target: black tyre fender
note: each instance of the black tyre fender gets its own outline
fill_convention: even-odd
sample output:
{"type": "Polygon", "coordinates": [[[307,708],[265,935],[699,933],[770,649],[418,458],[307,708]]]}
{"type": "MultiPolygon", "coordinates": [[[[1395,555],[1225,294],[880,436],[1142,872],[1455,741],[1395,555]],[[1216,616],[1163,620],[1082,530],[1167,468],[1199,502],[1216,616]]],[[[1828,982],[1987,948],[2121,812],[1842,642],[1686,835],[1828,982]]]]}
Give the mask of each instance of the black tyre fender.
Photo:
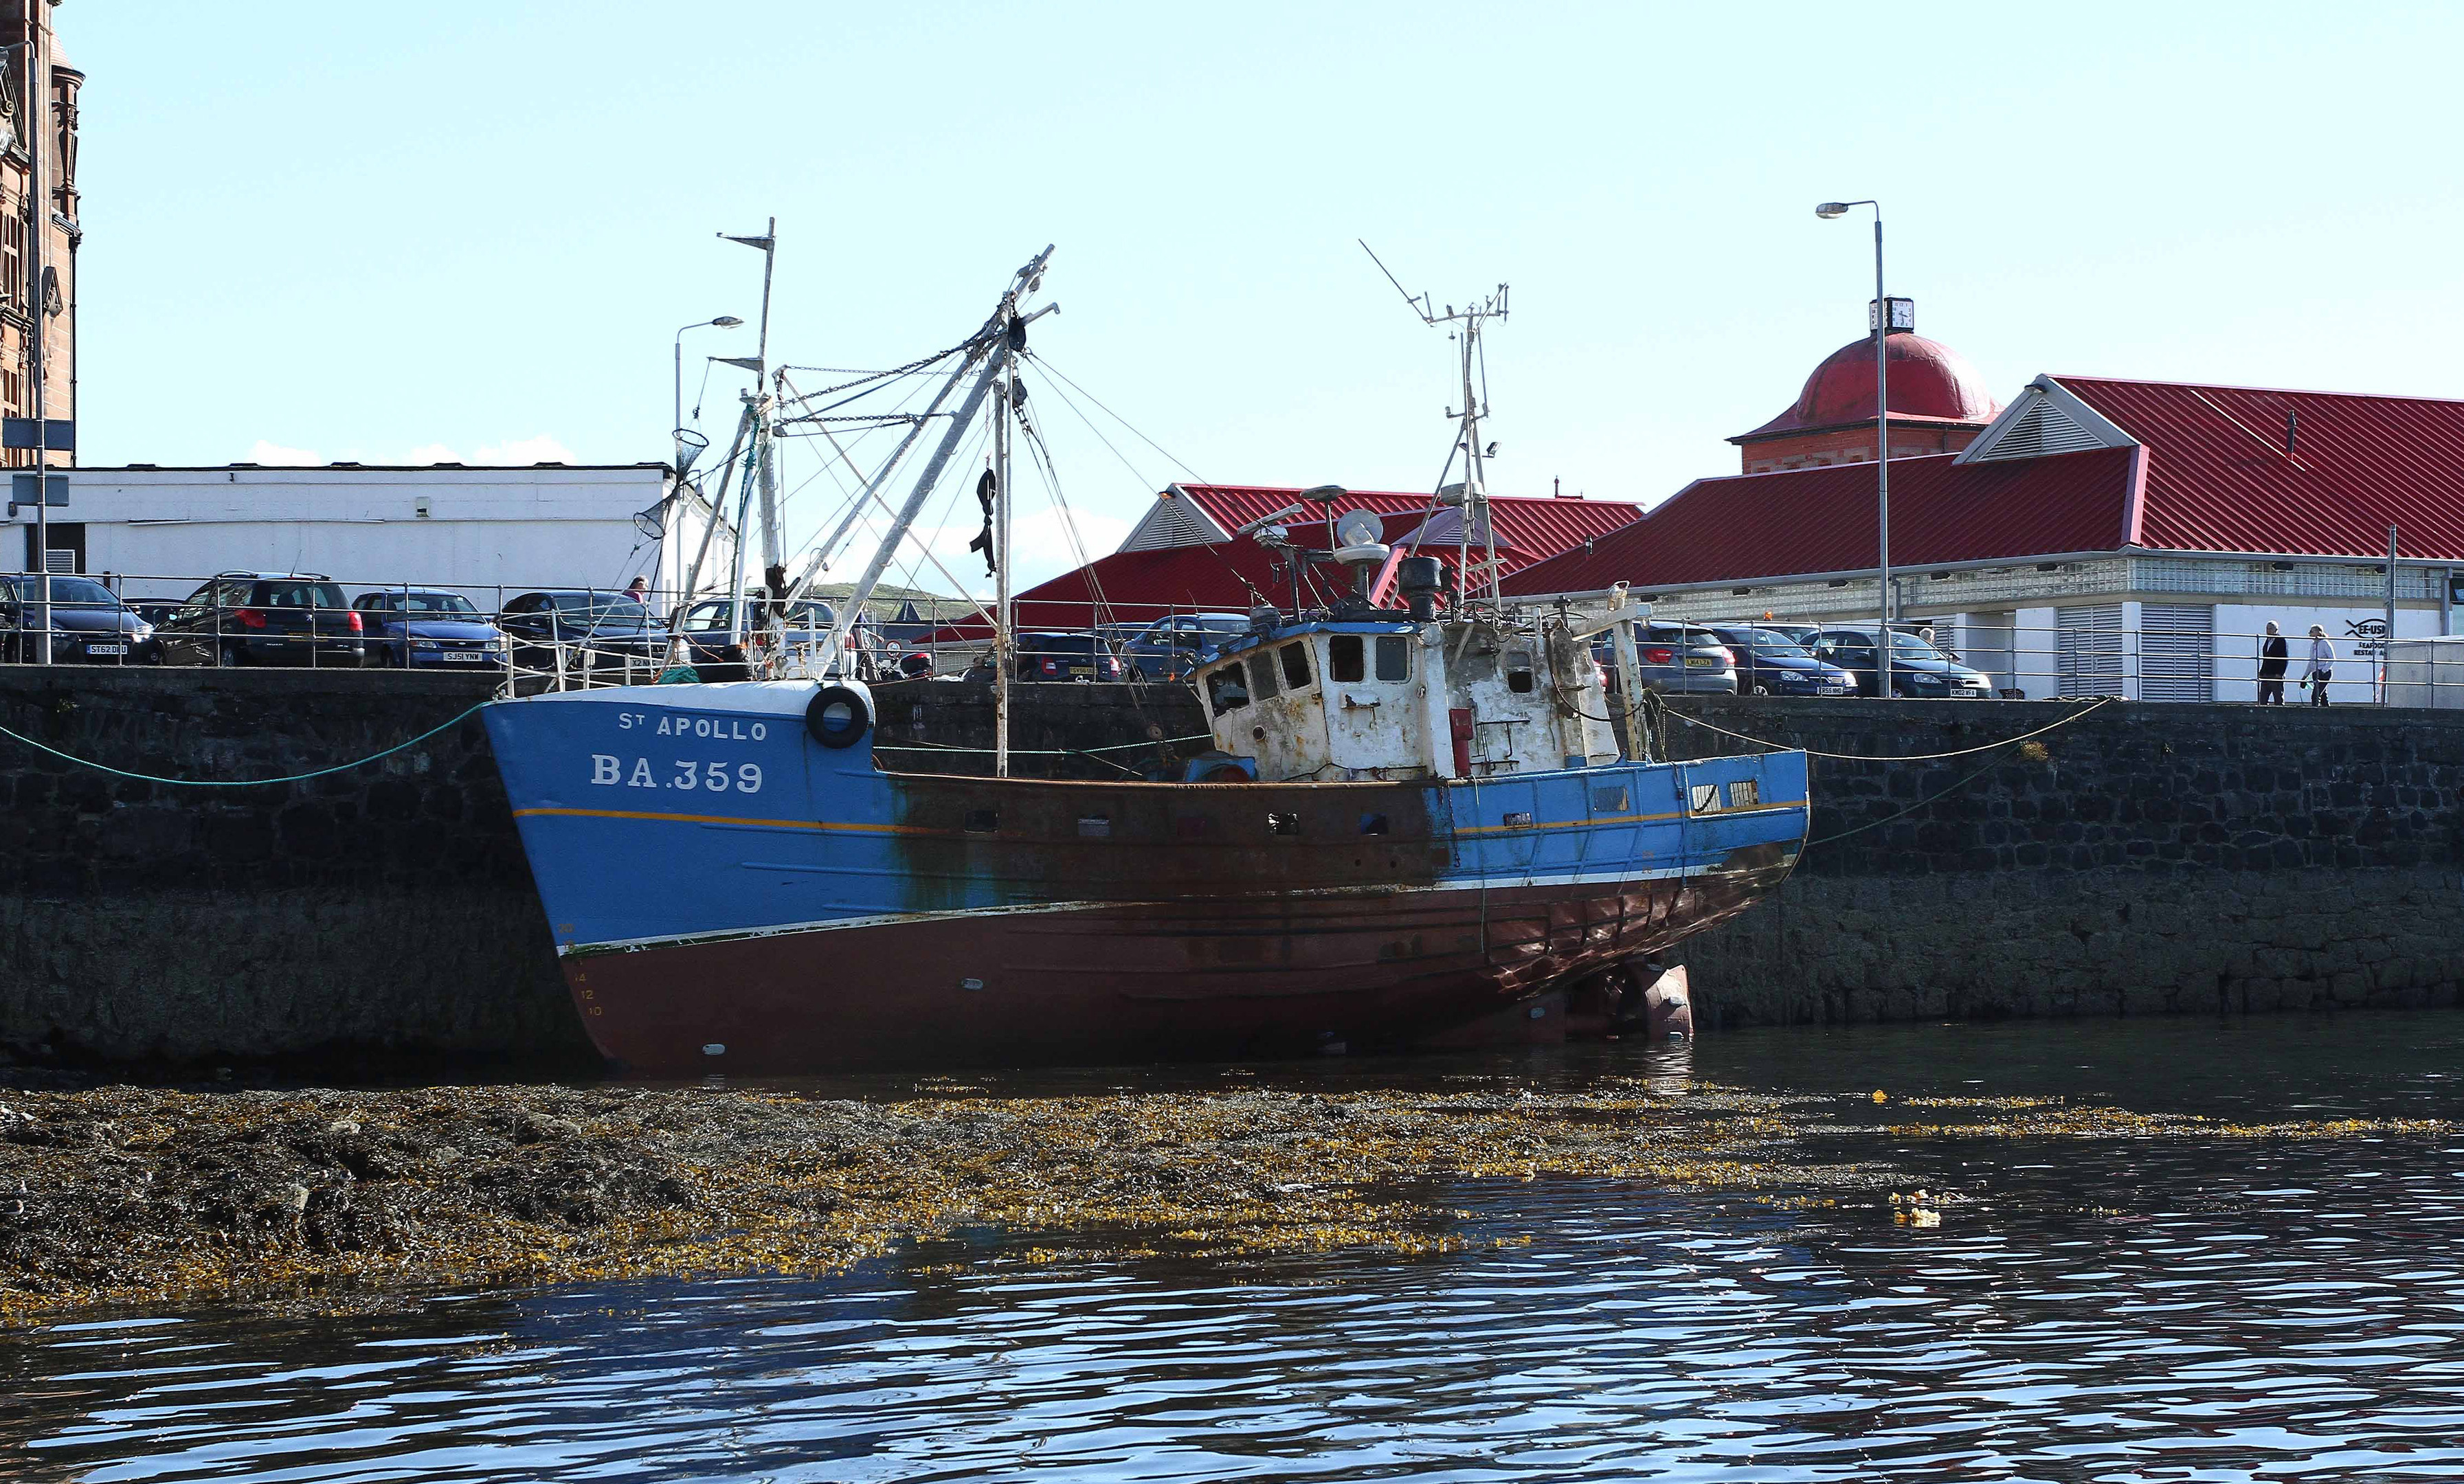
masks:
{"type": "Polygon", "coordinates": [[[866,695],[844,685],[828,685],[822,687],[809,702],[804,715],[808,731],[822,746],[833,749],[845,749],[863,739],[873,720],[866,695]]]}

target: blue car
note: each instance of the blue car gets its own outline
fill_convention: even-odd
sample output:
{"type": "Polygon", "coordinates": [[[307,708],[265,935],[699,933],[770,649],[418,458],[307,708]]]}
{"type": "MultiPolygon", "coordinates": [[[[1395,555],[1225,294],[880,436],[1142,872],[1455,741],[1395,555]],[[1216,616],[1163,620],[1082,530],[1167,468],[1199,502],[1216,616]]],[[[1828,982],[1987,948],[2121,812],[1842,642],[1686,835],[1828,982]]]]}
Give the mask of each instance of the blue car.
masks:
{"type": "Polygon", "coordinates": [[[1134,667],[1147,680],[1181,679],[1192,672],[1200,654],[1251,630],[1253,622],[1249,615],[1223,611],[1169,615],[1138,629],[1126,638],[1105,634],[1115,642],[1115,651],[1125,663],[1134,667]]]}
{"type": "Polygon", "coordinates": [[[365,643],[370,662],[387,667],[495,668],[505,665],[509,647],[506,635],[486,619],[466,597],[447,590],[388,589],[363,593],[353,603],[366,628],[365,643]]]}
{"type": "Polygon", "coordinates": [[[1818,659],[1788,635],[1772,628],[1742,624],[1712,625],[1712,630],[1734,656],[1739,693],[1761,695],[1846,696],[1856,692],[1856,677],[1848,670],[1818,659]]]}
{"type": "MultiPolygon", "coordinates": [[[[1991,699],[1994,693],[1991,680],[1980,672],[1960,665],[1917,635],[1894,630],[1891,634],[1891,694],[1898,697],[1958,699],[1991,699]]],[[[1851,628],[1826,627],[1819,634],[1813,648],[1815,655],[1846,670],[1854,677],[1859,694],[1880,695],[1880,665],[1875,628],[1868,625],[1851,628]]]]}

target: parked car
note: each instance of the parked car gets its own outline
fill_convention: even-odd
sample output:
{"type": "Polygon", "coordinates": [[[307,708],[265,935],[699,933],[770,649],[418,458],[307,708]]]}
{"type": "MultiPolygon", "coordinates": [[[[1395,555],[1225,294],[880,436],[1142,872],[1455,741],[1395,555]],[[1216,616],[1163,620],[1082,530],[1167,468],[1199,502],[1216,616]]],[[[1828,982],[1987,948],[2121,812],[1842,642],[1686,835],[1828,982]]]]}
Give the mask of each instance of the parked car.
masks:
{"type": "MultiPolygon", "coordinates": [[[[673,627],[685,642],[690,663],[697,666],[727,663],[734,604],[725,598],[693,602],[673,620],[673,627]]],[[[829,602],[814,599],[798,600],[782,619],[782,638],[789,645],[817,644],[826,636],[838,618],[829,602]]]]}
{"type": "Polygon", "coordinates": [[[1855,679],[1847,670],[1823,662],[1775,629],[1755,625],[1712,625],[1711,630],[1734,655],[1740,692],[1760,695],[1849,695],[1856,692],[1855,679]]]}
{"type": "Polygon", "coordinates": [[[376,665],[392,667],[491,667],[505,665],[509,645],[506,635],[488,621],[467,598],[456,592],[401,588],[365,592],[352,602],[367,630],[366,645],[376,665]]]}
{"type": "MultiPolygon", "coordinates": [[[[1985,699],[1993,695],[1991,682],[1983,674],[1957,664],[1914,634],[1894,631],[1891,657],[1891,692],[1899,697],[1985,699]]],[[[1816,658],[1848,670],[1854,676],[1859,695],[1880,695],[1876,629],[1871,626],[1823,628],[1812,649],[1816,658]]]]}
{"type": "Polygon", "coordinates": [[[1771,630],[1810,652],[1815,642],[1820,631],[1820,625],[1803,623],[1764,622],[1751,626],[1771,630]]]}
{"type": "Polygon", "coordinates": [[[1181,679],[1191,674],[1199,654],[1251,629],[1253,621],[1245,614],[1222,612],[1168,615],[1139,629],[1117,647],[1121,658],[1147,680],[1181,679]]]}
{"type": "MultiPolygon", "coordinates": [[[[50,585],[51,659],[55,663],[152,664],[160,657],[153,626],[99,582],[79,576],[53,575],[50,585]]],[[[18,664],[33,660],[37,647],[33,634],[27,631],[30,602],[40,600],[33,575],[0,575],[0,660],[18,664]]]]}
{"type": "Polygon", "coordinates": [[[122,600],[126,606],[149,625],[158,628],[169,621],[183,604],[177,600],[144,599],[122,600]]]}
{"type": "Polygon", "coordinates": [[[656,666],[664,663],[671,639],[667,629],[652,619],[645,603],[621,592],[592,589],[559,589],[529,592],[511,600],[495,620],[495,625],[509,637],[511,663],[522,669],[552,670],[561,656],[567,666],[597,670],[656,666]]]}
{"type": "MultiPolygon", "coordinates": [[[[1639,678],[1644,689],[1665,693],[1736,694],[1739,686],[1734,657],[1714,631],[1703,626],[1665,622],[1647,622],[1638,626],[1635,637],[1639,678]]],[[[1611,693],[1620,692],[1622,686],[1612,635],[1604,634],[1594,642],[1594,657],[1604,671],[1611,693]]]]}
{"type": "Polygon", "coordinates": [[[200,586],[157,631],[164,663],[226,666],[252,665],[319,665],[356,668],[365,658],[363,615],[347,606],[341,586],[318,573],[225,573],[200,586]]]}
{"type": "Polygon", "coordinates": [[[1089,633],[1031,632],[1016,636],[1013,673],[1017,680],[1038,682],[1085,681],[1119,681],[1125,677],[1125,665],[1099,637],[1089,633]]]}

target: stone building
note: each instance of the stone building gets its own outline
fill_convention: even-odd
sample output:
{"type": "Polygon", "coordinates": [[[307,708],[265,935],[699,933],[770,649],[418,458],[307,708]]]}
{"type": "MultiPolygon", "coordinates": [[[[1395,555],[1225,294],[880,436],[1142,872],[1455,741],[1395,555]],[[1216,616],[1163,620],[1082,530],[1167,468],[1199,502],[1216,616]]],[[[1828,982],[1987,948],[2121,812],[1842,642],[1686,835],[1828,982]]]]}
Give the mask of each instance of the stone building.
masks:
{"type": "MultiPolygon", "coordinates": [[[[0,0],[0,408],[10,418],[32,415],[30,338],[38,321],[44,328],[46,415],[65,421],[76,417],[77,254],[80,240],[77,181],[79,92],[84,76],[70,65],[51,23],[55,0],[0,0]],[[49,78],[32,76],[27,17],[30,4],[40,20],[49,78]],[[39,211],[29,199],[33,162],[29,150],[41,147],[48,200],[39,211]],[[33,141],[33,98],[37,86],[49,89],[48,131],[40,142],[33,141]],[[43,232],[41,282],[32,281],[29,238],[36,230],[43,232]]],[[[6,449],[0,457],[9,466],[31,467],[36,455],[31,449],[6,449]]],[[[55,464],[74,463],[72,453],[54,453],[55,464]]]]}

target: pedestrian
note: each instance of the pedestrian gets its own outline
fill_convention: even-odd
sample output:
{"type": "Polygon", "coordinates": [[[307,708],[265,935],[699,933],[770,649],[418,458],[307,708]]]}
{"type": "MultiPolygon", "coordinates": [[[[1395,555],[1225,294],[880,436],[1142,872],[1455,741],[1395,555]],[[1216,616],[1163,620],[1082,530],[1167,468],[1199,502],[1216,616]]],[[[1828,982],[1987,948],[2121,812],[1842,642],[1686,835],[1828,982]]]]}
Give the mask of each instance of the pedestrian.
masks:
{"type": "Polygon", "coordinates": [[[624,590],[623,596],[642,604],[647,612],[649,607],[649,596],[646,576],[636,575],[624,590]]]}
{"type": "Polygon", "coordinates": [[[2276,622],[2267,622],[2259,648],[2257,705],[2284,705],[2284,682],[2289,657],[2288,643],[2276,622]]]}
{"type": "Polygon", "coordinates": [[[2335,652],[2321,625],[2315,623],[2309,627],[2310,654],[2304,683],[2311,691],[2311,705],[2323,707],[2328,704],[2327,689],[2332,674],[2335,652]]]}

